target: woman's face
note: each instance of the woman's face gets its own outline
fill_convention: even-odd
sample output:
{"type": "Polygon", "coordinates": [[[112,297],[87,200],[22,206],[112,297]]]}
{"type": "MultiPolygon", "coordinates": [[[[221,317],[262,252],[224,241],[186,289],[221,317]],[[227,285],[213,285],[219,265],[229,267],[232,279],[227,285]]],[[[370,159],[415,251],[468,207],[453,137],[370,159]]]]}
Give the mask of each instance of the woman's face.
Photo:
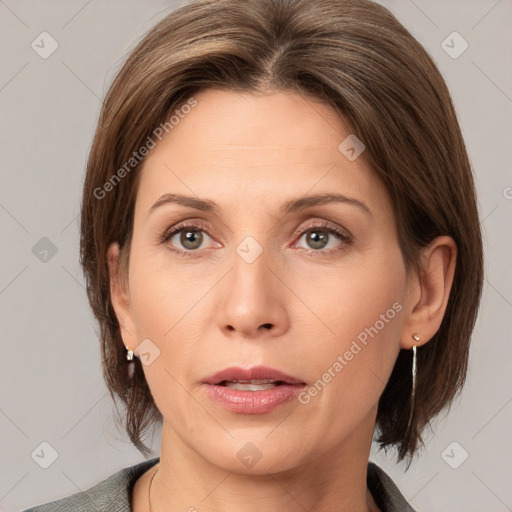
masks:
{"type": "Polygon", "coordinates": [[[179,119],[146,158],[137,195],[125,302],[115,304],[125,342],[143,361],[146,378],[157,405],[164,418],[163,438],[229,471],[261,473],[291,469],[308,462],[336,460],[336,454],[369,448],[379,399],[400,349],[409,286],[398,242],[396,224],[389,196],[361,156],[354,159],[360,149],[345,126],[328,106],[287,91],[253,95],[211,89],[196,95],[197,105],[179,119]],[[228,368],[250,369],[259,366],[277,370],[296,379],[283,386],[272,372],[214,374],[228,368]],[[307,198],[339,193],[341,201],[307,202],[307,198]],[[190,197],[187,205],[165,200],[171,194],[190,197]],[[272,383],[237,383],[251,377],[272,383]]]}

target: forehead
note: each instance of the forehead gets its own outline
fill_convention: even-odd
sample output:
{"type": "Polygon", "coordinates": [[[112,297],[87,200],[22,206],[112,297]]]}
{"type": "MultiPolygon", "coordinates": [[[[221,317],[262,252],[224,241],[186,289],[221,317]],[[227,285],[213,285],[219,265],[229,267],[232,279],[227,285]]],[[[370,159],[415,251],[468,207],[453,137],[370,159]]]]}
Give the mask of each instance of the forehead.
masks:
{"type": "Polygon", "coordinates": [[[362,157],[350,162],[338,148],[350,133],[338,113],[326,104],[294,92],[276,91],[252,94],[214,89],[208,89],[194,96],[197,104],[174,118],[173,126],[146,158],[142,171],[138,201],[148,208],[163,193],[178,192],[205,197],[215,196],[219,203],[250,196],[261,206],[275,196],[282,198],[321,192],[338,192],[348,195],[365,197],[367,202],[386,200],[385,191],[362,157]]]}

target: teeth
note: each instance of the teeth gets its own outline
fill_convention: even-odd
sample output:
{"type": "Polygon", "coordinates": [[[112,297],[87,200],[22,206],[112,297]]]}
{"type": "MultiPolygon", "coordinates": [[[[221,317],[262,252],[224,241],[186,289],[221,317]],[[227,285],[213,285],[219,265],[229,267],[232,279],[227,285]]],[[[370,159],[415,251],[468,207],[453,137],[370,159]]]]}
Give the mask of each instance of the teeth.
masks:
{"type": "Polygon", "coordinates": [[[276,381],[268,380],[253,380],[251,381],[246,381],[242,382],[238,381],[234,382],[228,381],[225,382],[225,386],[234,389],[248,391],[260,391],[273,388],[277,386],[276,381]]]}
{"type": "Polygon", "coordinates": [[[276,387],[276,384],[249,384],[237,382],[228,382],[225,386],[232,389],[248,391],[261,391],[269,389],[276,387]]]}

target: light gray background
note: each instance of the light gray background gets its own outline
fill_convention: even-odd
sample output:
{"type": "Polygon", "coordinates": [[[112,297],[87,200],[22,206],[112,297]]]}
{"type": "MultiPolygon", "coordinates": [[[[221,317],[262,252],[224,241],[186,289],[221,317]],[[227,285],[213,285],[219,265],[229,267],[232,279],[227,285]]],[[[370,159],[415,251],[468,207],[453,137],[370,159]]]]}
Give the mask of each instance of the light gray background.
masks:
{"type": "MultiPolygon", "coordinates": [[[[78,213],[84,166],[103,95],[126,54],[150,27],[177,4],[170,1],[101,0],[52,1],[0,0],[0,36],[3,42],[0,85],[2,186],[0,190],[0,218],[2,230],[0,290],[2,349],[0,360],[2,379],[0,410],[2,462],[0,489],[0,510],[16,511],[86,489],[121,468],[144,459],[115,428],[112,421],[112,404],[102,380],[95,323],[89,310],[78,260],[78,213]],[[42,31],[50,33],[60,46],[48,59],[42,59],[30,46],[42,31]],[[58,452],[58,457],[48,469],[42,469],[30,456],[45,440],[58,452]],[[58,252],[43,263],[31,250],[43,236],[51,240],[58,252]]],[[[452,93],[475,173],[486,249],[486,280],[483,300],[471,350],[469,379],[460,400],[435,424],[435,433],[427,437],[427,448],[407,472],[388,455],[372,452],[372,458],[391,475],[417,511],[512,511],[510,424],[512,415],[511,352],[510,338],[512,307],[510,224],[512,220],[512,143],[512,69],[510,62],[512,43],[512,2],[508,0],[451,1],[381,0],[430,52],[446,79],[452,93]],[[469,43],[469,48],[455,60],[444,51],[441,42],[455,30],[469,43]],[[470,457],[455,470],[447,464],[461,462],[464,449],[470,457]]],[[[158,432],[153,443],[155,457],[159,452],[158,432]]]]}

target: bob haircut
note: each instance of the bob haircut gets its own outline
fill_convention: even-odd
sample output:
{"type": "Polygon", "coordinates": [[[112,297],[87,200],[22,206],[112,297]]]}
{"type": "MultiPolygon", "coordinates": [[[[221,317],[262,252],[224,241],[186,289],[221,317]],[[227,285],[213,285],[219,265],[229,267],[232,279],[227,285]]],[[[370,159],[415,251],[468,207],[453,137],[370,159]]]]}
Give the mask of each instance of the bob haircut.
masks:
{"type": "Polygon", "coordinates": [[[457,263],[449,301],[441,326],[432,339],[418,349],[415,403],[411,406],[411,350],[401,350],[379,402],[376,424],[380,449],[396,446],[398,462],[408,455],[410,461],[422,442],[422,430],[458,395],[466,379],[470,338],[476,319],[483,283],[483,251],[473,177],[466,149],[447,86],[428,53],[387,9],[369,0],[196,0],[183,5],[158,22],[135,47],[113,81],[104,102],[88,159],[81,209],[80,261],[84,271],[89,302],[99,323],[104,378],[119,414],[118,398],[126,408],[119,416],[133,444],[145,455],[151,452],[141,440],[148,428],[162,419],[146,382],[140,360],[136,358],[133,379],[128,380],[126,354],[110,295],[107,248],[116,241],[120,247],[119,273],[126,280],[138,182],[144,159],[132,161],[157,127],[164,124],[199,92],[212,87],[236,92],[291,91],[328,104],[337,111],[345,124],[366,146],[363,156],[390,195],[396,217],[400,246],[407,273],[421,271],[420,250],[440,235],[451,235],[457,246],[457,263]],[[406,428],[412,413],[411,427],[406,428]]]}

